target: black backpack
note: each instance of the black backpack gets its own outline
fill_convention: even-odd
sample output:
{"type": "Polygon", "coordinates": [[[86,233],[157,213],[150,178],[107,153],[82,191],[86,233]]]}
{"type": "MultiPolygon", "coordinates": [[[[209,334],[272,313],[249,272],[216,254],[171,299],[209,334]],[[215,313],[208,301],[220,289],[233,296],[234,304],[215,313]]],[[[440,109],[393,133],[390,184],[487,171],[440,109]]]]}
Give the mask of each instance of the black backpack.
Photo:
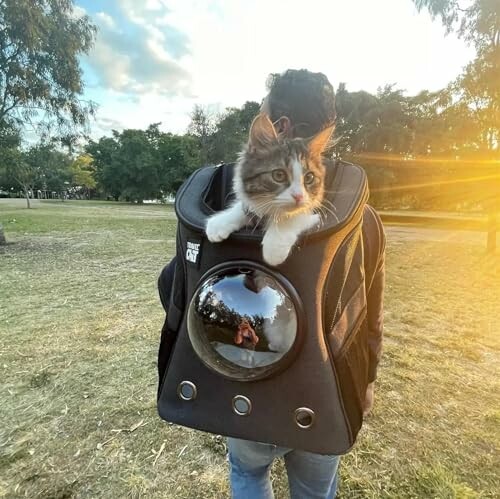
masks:
{"type": "Polygon", "coordinates": [[[322,227],[304,234],[283,264],[275,268],[267,266],[262,259],[261,244],[262,234],[259,227],[247,227],[220,243],[210,243],[203,232],[207,217],[227,206],[231,199],[234,165],[201,168],[193,173],[178,191],[175,206],[178,219],[175,270],[170,296],[163,302],[168,304],[167,317],[162,333],[159,358],[158,412],[164,420],[209,432],[325,454],[343,454],[352,447],[362,423],[363,403],[368,382],[368,344],[366,318],[366,291],[363,249],[362,224],[368,193],[366,175],[359,166],[338,161],[331,165],[327,188],[330,209],[322,227]]]}

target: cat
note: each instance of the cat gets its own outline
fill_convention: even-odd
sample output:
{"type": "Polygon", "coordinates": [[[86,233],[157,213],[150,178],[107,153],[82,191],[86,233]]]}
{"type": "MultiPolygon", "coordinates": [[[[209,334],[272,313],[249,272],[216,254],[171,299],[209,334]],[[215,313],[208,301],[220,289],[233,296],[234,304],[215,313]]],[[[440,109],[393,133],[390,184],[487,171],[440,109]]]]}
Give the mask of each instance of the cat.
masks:
{"type": "Polygon", "coordinates": [[[277,266],[285,261],[298,238],[305,231],[319,225],[321,220],[316,210],[320,209],[324,196],[324,184],[326,169],[321,155],[328,144],[334,129],[333,125],[321,131],[310,139],[299,138],[289,139],[278,136],[272,123],[266,114],[261,113],[254,120],[251,126],[248,143],[240,154],[235,169],[233,185],[236,198],[230,207],[209,217],[206,226],[207,237],[212,242],[219,242],[226,239],[233,233],[246,225],[255,217],[264,221],[264,234],[262,242],[263,260],[271,266],[277,266]]]}

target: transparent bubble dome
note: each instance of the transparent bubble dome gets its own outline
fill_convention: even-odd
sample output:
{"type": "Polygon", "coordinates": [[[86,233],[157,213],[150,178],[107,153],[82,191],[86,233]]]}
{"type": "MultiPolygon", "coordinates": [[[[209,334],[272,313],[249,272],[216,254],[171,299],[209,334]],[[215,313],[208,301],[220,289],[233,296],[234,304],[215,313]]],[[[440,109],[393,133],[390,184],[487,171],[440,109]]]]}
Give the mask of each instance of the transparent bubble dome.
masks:
{"type": "Polygon", "coordinates": [[[196,353],[205,364],[213,370],[224,376],[239,380],[249,380],[265,377],[278,370],[288,360],[297,343],[298,335],[298,321],[296,305],[291,295],[279,281],[268,272],[248,266],[237,266],[223,269],[212,274],[196,289],[189,307],[187,327],[190,340],[196,353]]]}

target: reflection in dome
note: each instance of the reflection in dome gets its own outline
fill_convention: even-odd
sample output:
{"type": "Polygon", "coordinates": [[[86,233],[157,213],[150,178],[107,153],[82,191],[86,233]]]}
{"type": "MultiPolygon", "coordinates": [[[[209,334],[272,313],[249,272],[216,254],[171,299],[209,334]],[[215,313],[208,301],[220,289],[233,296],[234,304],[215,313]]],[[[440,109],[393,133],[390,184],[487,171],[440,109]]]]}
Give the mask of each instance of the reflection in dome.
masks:
{"type": "Polygon", "coordinates": [[[265,373],[267,366],[271,366],[280,360],[293,346],[297,335],[297,317],[294,304],[286,290],[275,278],[261,270],[246,268],[229,268],[209,277],[196,291],[190,305],[188,315],[188,331],[194,349],[204,362],[219,372],[238,378],[242,377],[246,378],[265,373]],[[245,370],[255,370],[255,373],[244,373],[245,370]]]}

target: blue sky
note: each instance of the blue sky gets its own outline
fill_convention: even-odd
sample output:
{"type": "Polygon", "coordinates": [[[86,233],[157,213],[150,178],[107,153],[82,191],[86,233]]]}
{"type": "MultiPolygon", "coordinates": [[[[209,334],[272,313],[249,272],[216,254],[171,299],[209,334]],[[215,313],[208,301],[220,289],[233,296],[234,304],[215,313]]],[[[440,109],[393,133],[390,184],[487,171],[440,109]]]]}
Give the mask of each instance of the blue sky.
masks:
{"type": "Polygon", "coordinates": [[[269,73],[282,71],[288,68],[304,68],[325,73],[336,88],[340,82],[346,82],[349,90],[364,89],[373,92],[381,85],[392,83],[412,94],[424,89],[440,89],[457,76],[461,69],[473,56],[473,50],[451,35],[447,36],[438,21],[432,22],[427,12],[417,13],[412,0],[309,0],[305,1],[261,0],[248,1],[232,0],[77,0],[77,13],[87,13],[99,28],[94,50],[82,60],[86,85],[85,96],[99,104],[96,122],[92,123],[92,136],[110,134],[112,129],[143,128],[154,122],[161,122],[163,130],[183,134],[189,121],[189,113],[196,102],[218,112],[229,106],[240,106],[247,100],[261,100],[265,93],[265,81],[269,73]]]}

